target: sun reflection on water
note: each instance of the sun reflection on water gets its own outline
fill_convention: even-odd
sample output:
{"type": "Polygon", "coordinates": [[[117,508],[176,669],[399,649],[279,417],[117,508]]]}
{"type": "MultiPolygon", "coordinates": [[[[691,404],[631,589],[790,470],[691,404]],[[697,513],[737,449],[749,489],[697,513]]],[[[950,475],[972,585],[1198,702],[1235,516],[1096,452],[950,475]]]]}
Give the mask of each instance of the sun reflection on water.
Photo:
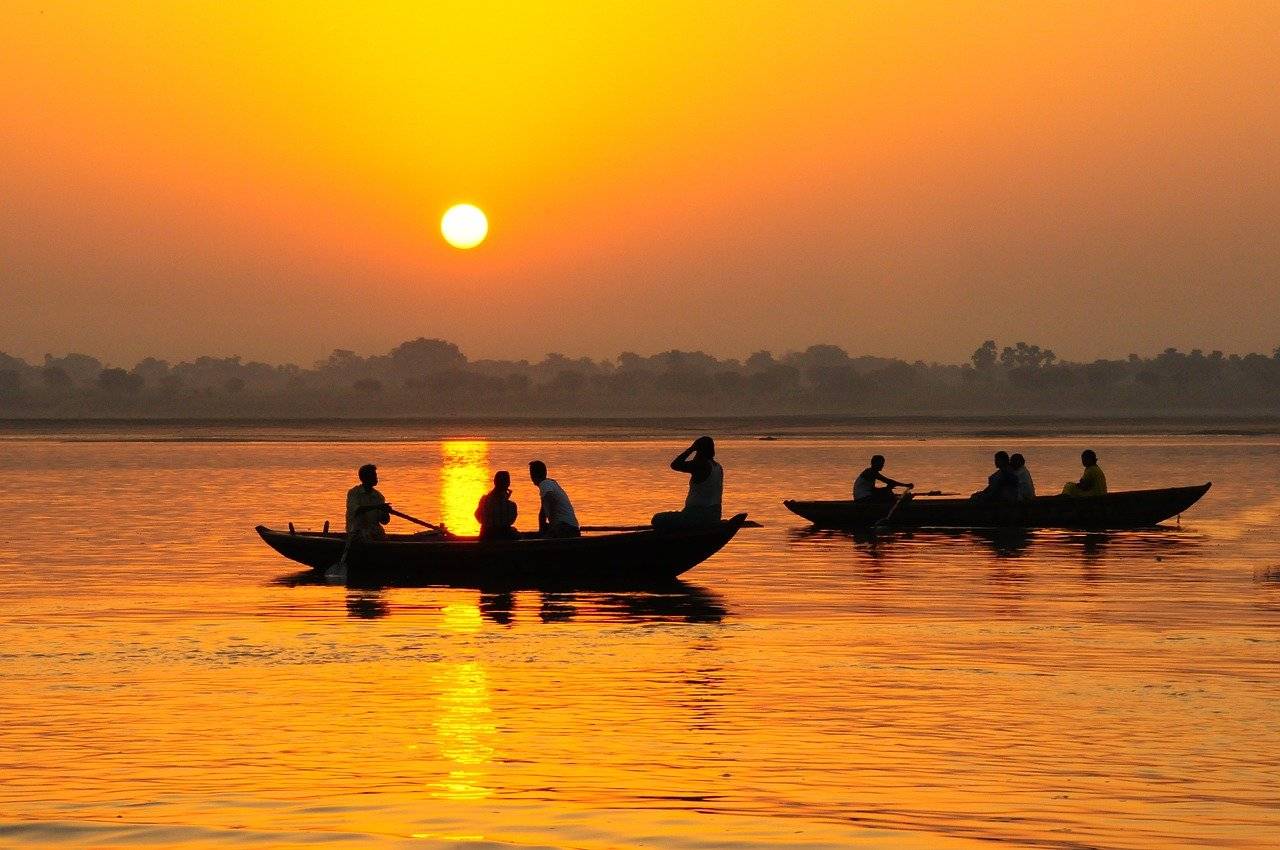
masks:
{"type": "Polygon", "coordinates": [[[492,790],[483,784],[486,773],[483,768],[493,757],[495,749],[489,744],[497,730],[491,719],[490,695],[485,670],[475,661],[442,666],[438,674],[438,709],[435,723],[437,744],[441,756],[455,765],[435,783],[431,792],[433,796],[453,800],[472,800],[486,798],[492,790]]]}
{"type": "Polygon", "coordinates": [[[490,477],[488,467],[488,442],[483,440],[450,440],[441,442],[441,510],[445,524],[452,532],[460,534],[477,534],[480,527],[473,516],[478,500],[490,487],[490,477]]]}

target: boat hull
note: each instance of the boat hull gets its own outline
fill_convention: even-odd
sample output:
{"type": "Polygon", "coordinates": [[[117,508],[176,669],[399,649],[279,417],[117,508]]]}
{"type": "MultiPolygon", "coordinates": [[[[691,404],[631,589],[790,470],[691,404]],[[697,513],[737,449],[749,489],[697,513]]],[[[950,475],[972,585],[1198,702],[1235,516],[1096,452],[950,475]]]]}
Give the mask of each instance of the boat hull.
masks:
{"type": "Polygon", "coordinates": [[[1047,528],[1122,529],[1154,526],[1187,510],[1207,492],[1212,483],[1197,486],[1114,492],[1101,497],[1077,498],[1059,495],[1039,497],[1025,502],[994,503],[968,499],[921,497],[903,501],[894,509],[893,502],[815,501],[784,500],[784,506],[818,526],[830,528],[1047,528]]]}
{"type": "MultiPolygon", "coordinates": [[[[349,583],[470,586],[579,586],[633,586],[668,582],[715,554],[734,537],[747,518],[745,513],[706,528],[659,532],[650,530],[559,539],[534,537],[482,542],[474,538],[406,535],[392,535],[377,541],[354,543],[347,554],[349,583]]],[[[340,533],[300,532],[293,533],[257,526],[257,532],[267,544],[288,559],[318,570],[326,570],[341,559],[346,538],[340,533]]]]}

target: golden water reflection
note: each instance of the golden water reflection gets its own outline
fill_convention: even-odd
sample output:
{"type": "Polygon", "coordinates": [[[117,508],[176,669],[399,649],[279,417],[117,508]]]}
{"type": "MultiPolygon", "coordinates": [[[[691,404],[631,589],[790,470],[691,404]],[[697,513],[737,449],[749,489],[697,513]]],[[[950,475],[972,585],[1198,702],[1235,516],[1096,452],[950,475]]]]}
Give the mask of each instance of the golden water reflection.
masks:
{"type": "Polygon", "coordinates": [[[459,534],[477,534],[480,527],[473,516],[478,500],[492,486],[488,465],[489,443],[484,440],[447,440],[441,442],[440,501],[443,521],[450,530],[459,534]]]}
{"type": "Polygon", "coordinates": [[[491,717],[490,694],[485,670],[478,662],[470,662],[442,665],[435,676],[438,689],[438,709],[435,721],[437,747],[442,758],[452,763],[453,767],[432,788],[432,796],[453,800],[473,800],[486,798],[492,790],[484,785],[485,773],[484,766],[491,761],[495,750],[490,743],[497,732],[491,717]]]}

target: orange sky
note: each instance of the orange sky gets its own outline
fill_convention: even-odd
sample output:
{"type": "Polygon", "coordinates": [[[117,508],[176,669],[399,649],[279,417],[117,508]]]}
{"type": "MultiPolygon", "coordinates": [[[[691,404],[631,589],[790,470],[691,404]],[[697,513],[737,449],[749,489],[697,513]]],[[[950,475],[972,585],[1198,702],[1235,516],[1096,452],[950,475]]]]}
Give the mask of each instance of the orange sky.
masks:
{"type": "Polygon", "coordinates": [[[696,348],[731,356],[831,342],[856,352],[958,360],[985,338],[1033,341],[1076,359],[1181,346],[1266,351],[1280,343],[1280,2],[874,3],[261,3],[77,3],[8,1],[0,12],[0,351],[31,357],[77,349],[126,364],[148,353],[173,358],[209,353],[308,363],[338,346],[373,353],[422,334],[456,340],[471,357],[531,357],[696,348]],[[472,253],[451,249],[438,238],[438,216],[455,201],[473,201],[490,215],[490,240],[472,253]]]}

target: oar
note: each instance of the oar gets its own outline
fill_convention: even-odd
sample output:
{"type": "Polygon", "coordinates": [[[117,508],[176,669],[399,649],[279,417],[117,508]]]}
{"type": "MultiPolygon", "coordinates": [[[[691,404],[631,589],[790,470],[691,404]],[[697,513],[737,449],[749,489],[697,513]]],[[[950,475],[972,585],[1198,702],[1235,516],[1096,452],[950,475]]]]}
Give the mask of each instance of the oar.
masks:
{"type": "Polygon", "coordinates": [[[432,530],[438,531],[442,530],[440,526],[432,524],[389,507],[385,510],[391,514],[416,524],[432,530]]]}
{"type": "Polygon", "coordinates": [[[902,503],[912,496],[912,488],[908,486],[896,500],[886,515],[880,520],[875,523],[876,528],[887,523],[902,503]]]}
{"type": "Polygon", "coordinates": [[[352,541],[357,533],[353,531],[348,531],[340,560],[326,570],[325,577],[327,581],[345,581],[347,573],[347,566],[346,562],[352,541]]]}

